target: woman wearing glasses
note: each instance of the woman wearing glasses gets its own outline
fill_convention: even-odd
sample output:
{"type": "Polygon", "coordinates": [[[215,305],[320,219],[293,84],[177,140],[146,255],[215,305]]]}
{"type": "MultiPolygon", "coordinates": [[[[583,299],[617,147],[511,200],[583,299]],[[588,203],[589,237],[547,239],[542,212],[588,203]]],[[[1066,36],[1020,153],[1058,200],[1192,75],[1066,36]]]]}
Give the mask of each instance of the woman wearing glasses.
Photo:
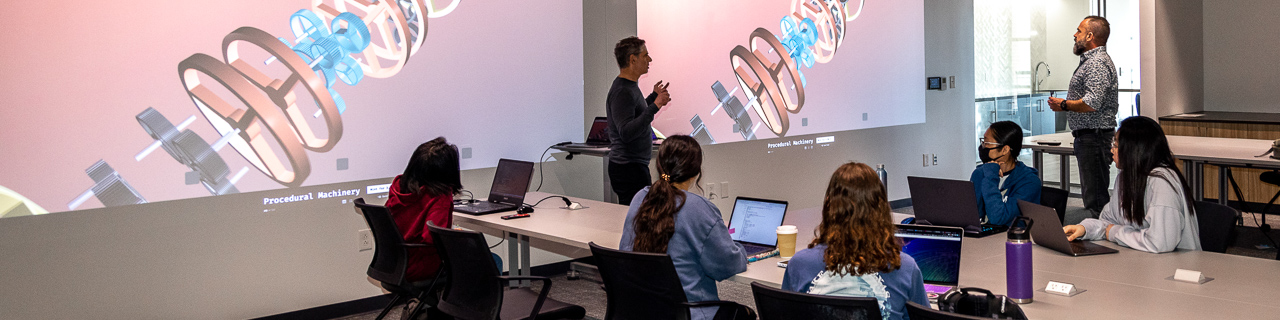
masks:
{"type": "Polygon", "coordinates": [[[980,215],[986,223],[1000,225],[1009,225],[1020,213],[1017,201],[1022,200],[1034,203],[1040,203],[1042,183],[1035,168],[1028,167],[1017,159],[1022,147],[1023,134],[1020,126],[1010,121],[1000,121],[992,124],[979,142],[978,155],[983,163],[974,170],[970,179],[974,186],[980,215]]]}
{"type": "Polygon", "coordinates": [[[1194,206],[1188,186],[1175,162],[1162,129],[1156,121],[1146,117],[1134,116],[1121,122],[1112,146],[1113,160],[1120,172],[1113,188],[1111,201],[1105,205],[1098,219],[1086,219],[1078,225],[1068,225],[1063,228],[1069,239],[1106,240],[1138,250],[1155,253],[1171,252],[1176,249],[1203,250],[1199,241],[1198,223],[1194,215],[1194,206]]]}

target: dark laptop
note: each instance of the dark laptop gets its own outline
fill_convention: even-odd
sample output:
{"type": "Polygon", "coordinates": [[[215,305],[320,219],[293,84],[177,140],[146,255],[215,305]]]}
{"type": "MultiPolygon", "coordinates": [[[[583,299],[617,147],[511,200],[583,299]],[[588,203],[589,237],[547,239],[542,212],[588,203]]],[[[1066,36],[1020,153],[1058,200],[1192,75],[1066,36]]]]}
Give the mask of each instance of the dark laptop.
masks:
{"type": "Polygon", "coordinates": [[[522,204],[533,173],[534,163],[530,162],[506,159],[500,159],[496,171],[489,195],[485,201],[468,204],[456,205],[452,209],[456,212],[477,215],[516,210],[522,204]]]}
{"type": "Polygon", "coordinates": [[[981,223],[979,211],[973,185],[970,181],[908,176],[908,182],[917,224],[925,224],[920,220],[925,220],[929,224],[964,228],[966,236],[979,238],[1008,231],[1008,226],[985,224],[981,223]]]}
{"type": "Polygon", "coordinates": [[[1082,240],[1068,241],[1055,210],[1049,207],[1028,202],[1020,199],[1017,204],[1023,216],[1031,218],[1033,222],[1031,230],[1032,241],[1037,245],[1051,249],[1072,256],[1081,256],[1102,254],[1117,253],[1118,250],[1082,240]]]}
{"type": "Polygon", "coordinates": [[[901,225],[897,226],[896,237],[903,243],[902,252],[907,254],[914,259],[922,274],[926,292],[930,299],[936,299],[938,295],[946,292],[957,286],[959,281],[962,244],[964,232],[961,228],[953,227],[918,225],[901,225]]]}
{"type": "Polygon", "coordinates": [[[743,197],[736,197],[729,223],[729,232],[732,239],[744,247],[745,252],[748,256],[775,250],[777,243],[777,227],[782,225],[788,204],[786,201],[772,200],[743,197]]]}
{"type": "Polygon", "coordinates": [[[594,120],[586,138],[585,143],[575,143],[566,145],[566,147],[575,148],[591,148],[608,147],[610,143],[607,131],[608,124],[607,117],[596,117],[594,120]]]}

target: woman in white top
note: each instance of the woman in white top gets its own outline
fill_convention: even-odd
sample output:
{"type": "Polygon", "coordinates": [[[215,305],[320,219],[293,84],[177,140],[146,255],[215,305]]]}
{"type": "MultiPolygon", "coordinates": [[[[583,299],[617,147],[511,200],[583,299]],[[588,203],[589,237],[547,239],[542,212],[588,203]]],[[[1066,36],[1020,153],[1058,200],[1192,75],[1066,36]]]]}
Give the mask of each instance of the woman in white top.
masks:
{"type": "Polygon", "coordinates": [[[1112,192],[1111,201],[1103,209],[1098,219],[1086,219],[1078,225],[1068,225],[1063,228],[1069,239],[1106,240],[1138,250],[1155,253],[1171,252],[1176,249],[1193,250],[1202,250],[1199,239],[1198,224],[1188,186],[1176,164],[1160,124],[1149,118],[1136,116],[1122,120],[1112,147],[1113,160],[1120,172],[1112,192]]]}

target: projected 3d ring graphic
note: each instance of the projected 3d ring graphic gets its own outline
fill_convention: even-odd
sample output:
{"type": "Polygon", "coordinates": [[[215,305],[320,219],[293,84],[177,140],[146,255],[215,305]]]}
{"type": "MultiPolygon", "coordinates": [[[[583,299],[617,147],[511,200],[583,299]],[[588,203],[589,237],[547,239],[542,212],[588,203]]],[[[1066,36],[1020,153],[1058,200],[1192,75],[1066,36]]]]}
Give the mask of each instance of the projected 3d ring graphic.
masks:
{"type": "Polygon", "coordinates": [[[645,40],[654,61],[643,82],[667,81],[673,84],[673,103],[661,111],[652,125],[664,134],[690,134],[705,144],[765,139],[923,122],[923,92],[907,89],[923,75],[922,1],[795,0],[787,2],[769,1],[701,1],[697,2],[647,1],[638,3],[639,36],[645,40]],[[721,64],[725,51],[729,63],[721,64]]]}

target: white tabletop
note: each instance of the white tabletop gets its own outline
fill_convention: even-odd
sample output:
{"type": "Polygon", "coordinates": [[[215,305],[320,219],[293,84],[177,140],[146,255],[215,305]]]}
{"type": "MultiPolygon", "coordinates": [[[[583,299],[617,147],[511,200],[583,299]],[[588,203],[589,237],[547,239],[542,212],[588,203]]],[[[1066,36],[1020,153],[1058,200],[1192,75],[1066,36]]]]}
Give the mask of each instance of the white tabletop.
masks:
{"type": "MultiPolygon", "coordinates": [[[[1268,140],[1166,135],[1171,150],[1178,159],[1185,160],[1201,161],[1216,164],[1242,166],[1249,165],[1273,168],[1280,167],[1280,161],[1266,157],[1254,157],[1266,152],[1272,147],[1273,141],[1268,140]]],[[[1023,148],[1055,154],[1072,154],[1074,138],[1068,133],[1054,133],[1056,134],[1037,135],[1024,138],[1023,148]],[[1037,142],[1050,141],[1062,142],[1059,146],[1042,145],[1037,142]]]]}
{"type": "MultiPolygon", "coordinates": [[[[626,206],[573,197],[567,197],[573,201],[578,202],[588,208],[573,210],[563,209],[564,204],[562,200],[555,198],[549,199],[540,204],[528,218],[503,220],[499,217],[511,213],[499,213],[476,216],[454,213],[454,222],[466,227],[475,227],[501,230],[583,249],[589,248],[588,243],[593,242],[606,247],[616,248],[621,238],[623,224],[627,210],[626,206]]],[[[526,195],[526,202],[532,203],[553,194],[538,192],[531,192],[526,195]]]]}

